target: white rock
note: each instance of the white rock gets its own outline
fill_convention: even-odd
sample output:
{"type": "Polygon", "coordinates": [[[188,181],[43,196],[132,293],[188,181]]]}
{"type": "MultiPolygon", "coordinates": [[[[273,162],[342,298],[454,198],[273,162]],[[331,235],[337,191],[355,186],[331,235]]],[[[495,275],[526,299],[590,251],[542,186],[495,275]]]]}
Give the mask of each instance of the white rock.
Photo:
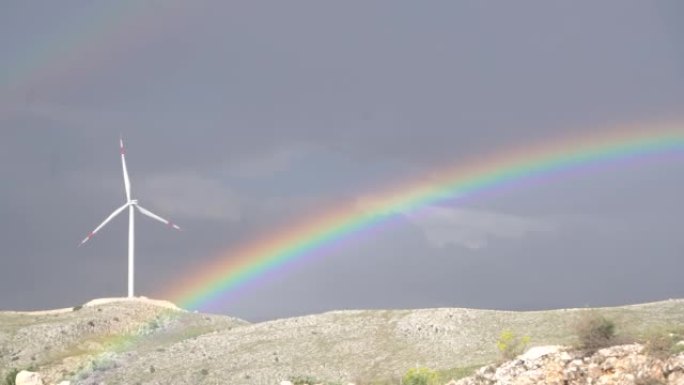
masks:
{"type": "Polygon", "coordinates": [[[552,346],[540,346],[532,347],[518,358],[525,361],[531,361],[536,360],[544,356],[557,353],[563,348],[560,346],[554,345],[552,346]]]}
{"type": "Polygon", "coordinates": [[[282,381],[281,380],[280,385],[293,385],[293,383],[289,381],[285,380],[286,381],[282,381]]]}
{"type": "Polygon", "coordinates": [[[15,381],[15,385],[44,385],[41,377],[39,373],[22,370],[17,375],[15,381]]]}
{"type": "Polygon", "coordinates": [[[67,380],[63,381],[56,385],[71,385],[70,381],[65,381],[67,380]]]}
{"type": "Polygon", "coordinates": [[[559,358],[562,362],[566,363],[569,362],[573,360],[573,357],[567,352],[561,352],[560,356],[559,354],[559,358]]]}

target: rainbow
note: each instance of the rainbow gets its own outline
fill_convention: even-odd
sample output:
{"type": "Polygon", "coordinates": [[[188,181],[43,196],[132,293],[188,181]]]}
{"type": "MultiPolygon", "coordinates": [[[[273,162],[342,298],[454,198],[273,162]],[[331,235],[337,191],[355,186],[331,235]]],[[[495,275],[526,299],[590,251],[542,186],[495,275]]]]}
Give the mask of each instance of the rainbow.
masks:
{"type": "MultiPolygon", "coordinates": [[[[193,309],[204,307],[228,293],[233,294],[246,287],[279,272],[282,268],[293,266],[314,256],[326,255],[322,251],[342,241],[350,239],[399,215],[447,200],[456,200],[473,197],[518,183],[537,180],[541,177],[564,175],[569,171],[584,171],[588,166],[622,164],[629,160],[655,159],[660,155],[684,155],[684,125],[670,125],[637,129],[626,128],[523,147],[512,151],[505,151],[433,173],[425,178],[392,188],[364,199],[362,204],[350,203],[307,219],[263,239],[258,239],[220,254],[218,258],[189,275],[178,284],[170,285],[173,289],[155,297],[170,298],[183,307],[193,309]]],[[[80,368],[71,378],[88,375],[96,366],[109,360],[118,352],[135,349],[137,344],[154,323],[155,319],[141,319],[136,332],[127,335],[111,336],[102,341],[103,350],[94,357],[85,355],[80,368]]]]}
{"type": "Polygon", "coordinates": [[[175,26],[185,10],[179,1],[166,1],[162,7],[136,2],[110,2],[91,7],[83,7],[53,28],[50,34],[30,42],[13,57],[7,58],[0,66],[0,100],[8,100],[30,97],[34,92],[38,93],[67,84],[73,86],[87,80],[90,73],[101,73],[126,60],[136,57],[135,53],[152,43],[171,27],[175,26]]]}
{"type": "Polygon", "coordinates": [[[610,164],[631,159],[642,159],[665,154],[681,154],[684,149],[684,125],[654,125],[616,129],[527,146],[511,151],[506,151],[432,173],[425,178],[392,188],[363,200],[364,204],[348,203],[302,221],[262,239],[257,239],[222,253],[212,262],[169,286],[173,289],[161,295],[188,309],[201,309],[228,294],[244,288],[262,278],[275,274],[278,270],[323,253],[317,252],[352,237],[404,213],[449,200],[455,200],[484,193],[517,183],[535,180],[541,177],[557,175],[595,165],[610,164]]]}

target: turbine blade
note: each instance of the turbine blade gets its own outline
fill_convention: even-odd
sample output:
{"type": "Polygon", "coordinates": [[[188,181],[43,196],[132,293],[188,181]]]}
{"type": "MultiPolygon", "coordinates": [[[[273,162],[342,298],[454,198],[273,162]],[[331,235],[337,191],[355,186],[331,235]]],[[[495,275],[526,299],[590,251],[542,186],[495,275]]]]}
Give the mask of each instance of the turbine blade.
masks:
{"type": "Polygon", "coordinates": [[[84,244],[89,240],[103,227],[116,216],[122,212],[124,210],[130,205],[130,203],[126,203],[126,204],[122,206],[109,215],[103,222],[90,233],[89,233],[87,237],[81,241],[80,246],[84,244]]]}
{"type": "Polygon", "coordinates": [[[136,204],[135,207],[143,214],[154,219],[174,228],[177,230],[181,230],[181,228],[175,224],[170,221],[163,218],[136,204]]]}
{"type": "Polygon", "coordinates": [[[125,189],[126,194],[127,202],[131,202],[131,190],[129,177],[126,164],[125,155],[125,150],[122,137],[120,137],[120,149],[123,171],[123,173],[125,189]]]}

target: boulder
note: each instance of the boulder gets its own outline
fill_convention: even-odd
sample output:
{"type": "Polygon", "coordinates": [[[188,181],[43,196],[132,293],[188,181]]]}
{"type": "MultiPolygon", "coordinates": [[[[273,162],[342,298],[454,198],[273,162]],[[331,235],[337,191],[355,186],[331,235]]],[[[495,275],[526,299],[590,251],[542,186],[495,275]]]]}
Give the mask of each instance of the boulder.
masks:
{"type": "Polygon", "coordinates": [[[544,356],[558,353],[562,350],[562,346],[553,345],[555,346],[542,346],[532,347],[518,358],[525,361],[530,361],[537,360],[544,356]]]}
{"type": "Polygon", "coordinates": [[[17,375],[15,379],[15,385],[44,385],[42,378],[39,373],[22,370],[17,375]]]}

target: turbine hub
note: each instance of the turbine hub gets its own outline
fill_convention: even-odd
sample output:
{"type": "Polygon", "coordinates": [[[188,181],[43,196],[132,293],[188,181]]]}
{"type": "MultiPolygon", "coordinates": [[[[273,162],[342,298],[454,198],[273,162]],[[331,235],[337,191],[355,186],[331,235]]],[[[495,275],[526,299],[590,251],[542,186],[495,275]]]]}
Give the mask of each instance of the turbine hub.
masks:
{"type": "Polygon", "coordinates": [[[138,203],[138,200],[134,199],[132,200],[130,200],[130,204],[135,205],[139,204],[138,203]]]}

